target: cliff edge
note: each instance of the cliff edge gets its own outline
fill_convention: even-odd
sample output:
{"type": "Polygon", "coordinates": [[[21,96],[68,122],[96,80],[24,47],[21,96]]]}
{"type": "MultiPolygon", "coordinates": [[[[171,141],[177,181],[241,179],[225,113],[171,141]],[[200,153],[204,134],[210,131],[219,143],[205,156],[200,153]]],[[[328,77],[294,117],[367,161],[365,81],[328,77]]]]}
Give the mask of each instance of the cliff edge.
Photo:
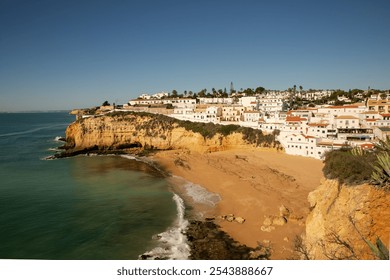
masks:
{"type": "Polygon", "coordinates": [[[93,150],[119,150],[132,149],[151,150],[188,149],[192,151],[203,152],[207,152],[228,149],[232,147],[247,145],[270,145],[273,141],[273,135],[263,135],[261,131],[232,125],[225,126],[212,124],[196,123],[181,121],[162,115],[151,115],[151,114],[128,112],[130,113],[116,113],[79,119],[66,128],[66,149],[68,153],[73,153],[78,151],[93,150]]]}
{"type": "Polygon", "coordinates": [[[378,237],[389,249],[390,237],[390,193],[367,184],[356,186],[348,186],[342,185],[336,180],[323,180],[321,185],[314,191],[310,193],[308,199],[312,210],[306,221],[306,235],[304,239],[304,249],[308,259],[378,259],[370,247],[367,242],[375,245],[378,237]]]}

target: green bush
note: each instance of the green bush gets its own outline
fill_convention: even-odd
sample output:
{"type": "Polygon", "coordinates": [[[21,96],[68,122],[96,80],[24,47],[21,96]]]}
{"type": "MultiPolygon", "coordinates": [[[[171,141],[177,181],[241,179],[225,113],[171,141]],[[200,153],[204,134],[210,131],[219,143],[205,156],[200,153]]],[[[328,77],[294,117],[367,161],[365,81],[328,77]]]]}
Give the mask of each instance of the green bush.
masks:
{"type": "Polygon", "coordinates": [[[325,154],[325,158],[323,170],[324,176],[329,179],[338,179],[340,183],[345,183],[350,185],[355,184],[369,183],[371,180],[371,174],[373,173],[373,169],[372,165],[376,159],[375,153],[371,152],[367,152],[359,154],[354,153],[351,149],[342,149],[328,152],[325,154]]]}

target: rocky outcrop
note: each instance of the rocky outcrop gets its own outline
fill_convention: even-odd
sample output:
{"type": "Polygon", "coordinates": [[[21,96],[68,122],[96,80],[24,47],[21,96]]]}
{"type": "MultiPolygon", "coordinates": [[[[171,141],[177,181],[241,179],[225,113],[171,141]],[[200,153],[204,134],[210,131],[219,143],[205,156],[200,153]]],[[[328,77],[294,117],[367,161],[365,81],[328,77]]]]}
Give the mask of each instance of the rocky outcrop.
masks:
{"type": "Polygon", "coordinates": [[[304,239],[303,248],[309,259],[373,259],[377,258],[366,241],[373,243],[374,245],[378,237],[388,248],[390,240],[390,193],[373,187],[369,185],[351,186],[340,185],[336,180],[324,180],[318,189],[310,193],[308,198],[312,209],[306,221],[306,235],[304,239]]]}
{"type": "Polygon", "coordinates": [[[205,137],[200,133],[192,131],[180,125],[180,121],[174,119],[159,115],[135,114],[129,113],[127,114],[117,114],[98,116],[79,119],[68,127],[66,131],[66,146],[68,153],[80,151],[86,151],[91,149],[108,150],[137,148],[142,149],[157,149],[161,150],[174,149],[188,149],[194,151],[204,152],[222,150],[242,145],[248,145],[243,134],[234,132],[224,136],[219,133],[205,137]]]}
{"type": "Polygon", "coordinates": [[[186,231],[186,235],[191,248],[191,254],[189,258],[193,260],[264,260],[269,259],[271,252],[270,247],[259,245],[255,248],[251,248],[241,244],[232,239],[229,235],[222,231],[218,225],[211,221],[190,221],[189,225],[186,231]]]}

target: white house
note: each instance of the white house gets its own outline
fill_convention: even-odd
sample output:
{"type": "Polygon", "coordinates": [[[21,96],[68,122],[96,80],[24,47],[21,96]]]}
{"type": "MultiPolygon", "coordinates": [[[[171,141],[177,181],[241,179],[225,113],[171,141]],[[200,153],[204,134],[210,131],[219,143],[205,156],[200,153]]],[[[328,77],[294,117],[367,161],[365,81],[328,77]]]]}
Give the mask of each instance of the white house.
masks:
{"type": "Polygon", "coordinates": [[[237,122],[241,120],[241,116],[243,115],[244,111],[244,107],[242,106],[223,106],[222,109],[222,120],[224,121],[237,122]]]}
{"type": "MultiPolygon", "coordinates": [[[[251,108],[250,107],[256,107],[256,96],[246,96],[244,97],[240,97],[239,100],[239,104],[245,107],[251,108]]],[[[252,108],[253,109],[255,108],[252,108]]]]}
{"type": "Polygon", "coordinates": [[[258,110],[259,110],[263,112],[274,112],[282,111],[283,107],[283,101],[282,97],[278,96],[266,96],[264,97],[262,96],[257,99],[257,104],[258,110]]]}
{"type": "Polygon", "coordinates": [[[245,122],[256,122],[257,125],[258,120],[259,122],[260,116],[260,112],[256,111],[244,111],[243,115],[244,121],[245,122]]]}
{"type": "Polygon", "coordinates": [[[233,98],[229,97],[230,98],[214,97],[198,97],[197,99],[199,102],[199,104],[232,104],[233,102],[233,98]]]}
{"type": "Polygon", "coordinates": [[[360,128],[360,124],[359,119],[358,117],[347,115],[343,115],[345,116],[339,116],[334,118],[335,122],[336,128],[360,128]]]}

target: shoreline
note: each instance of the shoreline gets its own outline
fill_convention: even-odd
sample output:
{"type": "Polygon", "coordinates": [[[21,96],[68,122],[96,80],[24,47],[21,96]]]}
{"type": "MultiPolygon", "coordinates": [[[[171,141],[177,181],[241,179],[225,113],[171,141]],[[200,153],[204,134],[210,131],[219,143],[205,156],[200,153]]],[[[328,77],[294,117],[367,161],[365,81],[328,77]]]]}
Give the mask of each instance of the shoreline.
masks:
{"type": "Polygon", "coordinates": [[[261,247],[271,248],[271,259],[289,259],[294,257],[294,239],[305,231],[305,221],[309,211],[308,194],[320,185],[320,181],[323,177],[322,172],[323,163],[319,160],[289,155],[269,149],[252,148],[240,148],[210,153],[199,153],[182,150],[159,151],[147,157],[171,174],[171,178],[177,176],[195,185],[199,185],[210,193],[219,195],[222,199],[214,206],[205,210],[198,202],[190,203],[193,212],[206,211],[203,220],[211,220],[234,240],[245,246],[252,248],[261,247]],[[244,223],[236,222],[241,218],[245,219],[244,223]],[[235,216],[236,220],[227,217],[235,216]]]}
{"type": "MultiPolygon", "coordinates": [[[[322,172],[323,163],[319,160],[303,157],[289,155],[271,148],[239,147],[231,149],[209,153],[202,153],[185,150],[161,150],[138,154],[133,150],[99,150],[93,149],[80,151],[70,154],[63,153],[60,157],[70,157],[81,154],[100,154],[104,155],[131,156],[152,166],[162,174],[173,187],[173,192],[183,198],[190,214],[188,218],[192,251],[204,250],[202,243],[195,242],[193,236],[208,236],[217,236],[216,243],[227,242],[223,247],[236,248],[231,244],[240,244],[242,256],[247,256],[250,250],[261,251],[264,257],[266,249],[267,258],[279,260],[295,259],[294,244],[295,237],[305,232],[305,220],[309,213],[309,203],[307,199],[308,194],[319,186],[323,177],[322,172]],[[220,200],[211,206],[193,200],[184,187],[184,183],[204,189],[205,193],[219,196],[220,200]],[[194,234],[194,228],[204,233],[194,234]]],[[[237,250],[226,255],[224,250],[220,255],[209,252],[210,257],[229,255],[237,259],[237,250]]],[[[208,243],[214,240],[206,238],[208,243]]]]}

